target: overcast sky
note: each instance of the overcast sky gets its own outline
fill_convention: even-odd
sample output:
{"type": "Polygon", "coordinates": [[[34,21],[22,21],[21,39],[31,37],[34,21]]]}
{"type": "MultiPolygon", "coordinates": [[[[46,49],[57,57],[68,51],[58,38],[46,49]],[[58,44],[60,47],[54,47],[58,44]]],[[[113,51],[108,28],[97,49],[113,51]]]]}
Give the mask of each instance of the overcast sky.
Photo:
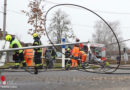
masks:
{"type": "MultiPolygon", "coordinates": [[[[88,8],[95,11],[107,21],[113,22],[114,21],[119,21],[120,23],[120,28],[123,39],[130,39],[130,0],[46,0],[45,5],[45,11],[46,11],[51,7],[57,4],[64,3],[68,3],[77,4],[88,8]]],[[[27,34],[28,28],[29,30],[29,26],[27,23],[27,17],[19,11],[23,10],[27,10],[28,8],[27,6],[29,2],[29,0],[7,0],[7,29],[6,29],[8,33],[15,34],[17,34],[23,42],[33,42],[33,40],[31,36],[27,34]]],[[[54,8],[49,14],[47,20],[50,21],[49,20],[52,16],[54,12],[60,8],[61,9],[69,15],[69,19],[71,20],[74,32],[81,40],[82,41],[87,41],[92,39],[92,33],[94,32],[93,27],[93,26],[95,23],[95,21],[100,20],[98,17],[89,12],[79,8],[67,6],[67,7],[62,6],[60,7],[54,8]]],[[[2,29],[3,25],[3,15],[4,14],[0,13],[0,26],[2,29]]],[[[3,4],[4,0],[0,0],[0,11],[3,11],[3,4]]],[[[47,44],[46,41],[47,39],[44,37],[42,37],[42,40],[43,44],[47,44]]],[[[130,40],[128,43],[127,41],[127,46],[130,46],[130,40]]],[[[47,21],[48,25],[49,25],[49,21],[48,23],[47,21]]]]}

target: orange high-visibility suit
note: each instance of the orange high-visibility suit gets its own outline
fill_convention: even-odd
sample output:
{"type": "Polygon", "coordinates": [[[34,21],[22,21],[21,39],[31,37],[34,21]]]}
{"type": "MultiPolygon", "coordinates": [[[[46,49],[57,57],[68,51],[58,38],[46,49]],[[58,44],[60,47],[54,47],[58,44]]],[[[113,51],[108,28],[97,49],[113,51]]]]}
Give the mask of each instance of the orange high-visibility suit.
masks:
{"type": "Polygon", "coordinates": [[[28,66],[31,66],[31,61],[33,57],[33,49],[27,49],[25,50],[24,51],[24,57],[26,62],[28,66]]]}
{"type": "Polygon", "coordinates": [[[79,58],[82,59],[82,57],[83,51],[80,51],[79,54],[79,58]]]}
{"type": "Polygon", "coordinates": [[[80,51],[79,56],[81,59],[82,64],[84,62],[86,62],[87,56],[87,55],[84,51],[80,51]]]}
{"type": "Polygon", "coordinates": [[[77,67],[77,60],[75,59],[78,59],[79,55],[79,47],[75,47],[77,46],[73,47],[72,52],[73,59],[72,60],[72,67],[77,67]]]}

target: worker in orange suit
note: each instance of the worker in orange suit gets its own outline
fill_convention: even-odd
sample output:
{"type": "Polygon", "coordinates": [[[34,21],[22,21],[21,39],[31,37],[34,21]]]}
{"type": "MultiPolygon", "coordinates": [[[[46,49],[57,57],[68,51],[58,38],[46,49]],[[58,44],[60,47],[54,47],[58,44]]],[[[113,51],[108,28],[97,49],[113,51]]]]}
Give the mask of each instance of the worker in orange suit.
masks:
{"type": "Polygon", "coordinates": [[[82,63],[86,62],[87,55],[82,49],[79,53],[79,58],[80,58],[82,63]]]}
{"type": "Polygon", "coordinates": [[[82,57],[81,62],[84,63],[85,63],[87,58],[87,54],[83,51],[82,53],[82,57]]]}
{"type": "Polygon", "coordinates": [[[79,58],[81,61],[83,52],[81,49],[79,52],[79,58]]]}
{"type": "Polygon", "coordinates": [[[81,59],[82,67],[84,68],[87,57],[87,55],[82,49],[79,53],[79,58],[81,59]]]}
{"type": "Polygon", "coordinates": [[[76,44],[73,48],[72,51],[72,58],[73,56],[72,63],[72,67],[77,67],[77,62],[79,55],[79,45],[76,44]]]}
{"type": "MultiPolygon", "coordinates": [[[[31,61],[33,57],[33,49],[25,49],[24,52],[24,57],[26,62],[28,66],[31,66],[31,61]]],[[[26,46],[28,46],[27,43],[26,46]]]]}
{"type": "MultiPolygon", "coordinates": [[[[81,43],[79,43],[79,49],[81,50],[83,48],[83,44],[81,43]]],[[[76,42],[80,42],[80,39],[78,38],[76,38],[76,42]]]]}

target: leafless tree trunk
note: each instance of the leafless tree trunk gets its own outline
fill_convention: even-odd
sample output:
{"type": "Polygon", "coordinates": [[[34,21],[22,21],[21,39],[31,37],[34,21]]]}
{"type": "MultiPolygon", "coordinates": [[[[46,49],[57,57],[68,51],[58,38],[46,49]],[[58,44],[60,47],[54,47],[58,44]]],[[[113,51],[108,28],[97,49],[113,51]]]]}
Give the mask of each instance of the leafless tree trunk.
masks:
{"type": "Polygon", "coordinates": [[[63,36],[65,38],[68,43],[69,41],[70,40],[75,38],[75,36],[72,29],[70,20],[68,19],[68,15],[64,12],[60,10],[59,10],[55,12],[52,19],[51,20],[51,21],[48,31],[47,31],[50,37],[54,44],[55,43],[61,43],[61,40],[63,36]]]}
{"type": "MultiPolygon", "coordinates": [[[[115,37],[111,30],[109,28],[105,23],[101,21],[98,21],[96,22],[94,27],[96,31],[95,32],[93,35],[93,38],[94,42],[99,43],[105,44],[107,47],[106,51],[108,52],[106,53],[110,53],[112,51],[117,51],[118,49],[118,45],[116,44],[112,44],[110,43],[113,43],[117,42],[115,37]],[[108,45],[110,44],[111,44],[112,45],[108,45]]],[[[123,38],[122,38],[119,26],[120,25],[119,22],[109,22],[109,24],[113,29],[119,41],[123,40],[123,38]]],[[[120,42],[121,46],[125,46],[123,45],[125,44],[121,43],[120,42]]]]}

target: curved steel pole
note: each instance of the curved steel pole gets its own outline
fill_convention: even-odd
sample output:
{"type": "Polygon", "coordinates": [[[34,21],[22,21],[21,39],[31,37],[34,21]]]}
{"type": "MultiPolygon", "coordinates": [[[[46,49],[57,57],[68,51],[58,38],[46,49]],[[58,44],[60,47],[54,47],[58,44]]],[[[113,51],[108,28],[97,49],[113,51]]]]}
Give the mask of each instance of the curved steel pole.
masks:
{"type": "Polygon", "coordinates": [[[104,24],[105,22],[106,24],[110,29],[115,37],[118,45],[119,50],[119,54],[120,58],[119,62],[117,62],[118,65],[115,70],[111,71],[114,72],[118,69],[119,65],[120,67],[121,53],[119,41],[114,31],[111,26],[107,23],[107,21],[100,16],[100,15],[89,9],[85,7],[79,5],[73,4],[59,4],[54,6],[53,6],[46,12],[45,17],[45,24],[44,22],[45,30],[46,34],[49,40],[54,47],[55,47],[50,38],[47,32],[46,23],[48,13],[54,8],[60,6],[72,6],[79,7],[88,11],[89,11],[97,16],[102,20],[103,20],[104,24]]]}

